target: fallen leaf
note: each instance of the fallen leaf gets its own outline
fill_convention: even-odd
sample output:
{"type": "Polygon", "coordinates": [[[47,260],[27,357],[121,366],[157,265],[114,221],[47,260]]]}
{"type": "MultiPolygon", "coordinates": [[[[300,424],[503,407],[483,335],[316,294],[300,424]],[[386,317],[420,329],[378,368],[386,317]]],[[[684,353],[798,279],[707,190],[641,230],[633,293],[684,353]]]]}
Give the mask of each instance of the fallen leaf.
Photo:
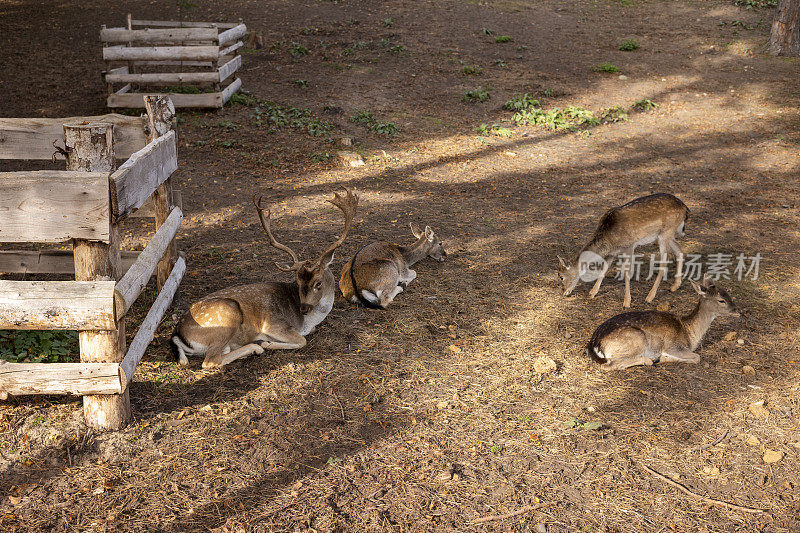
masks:
{"type": "Polygon", "coordinates": [[[766,449],[762,459],[766,463],[776,463],[782,460],[784,456],[784,452],[780,451],[770,450],[772,449],[766,449]]]}
{"type": "Polygon", "coordinates": [[[448,349],[454,353],[461,353],[462,351],[463,350],[459,347],[453,344],[452,344],[448,346],[448,349]]]}
{"type": "Polygon", "coordinates": [[[755,373],[755,369],[752,366],[746,365],[742,367],[742,370],[745,375],[751,375],[755,373]]]}
{"type": "Polygon", "coordinates": [[[583,425],[583,429],[586,430],[598,430],[603,426],[602,422],[596,421],[591,421],[593,422],[588,422],[583,425]]]}
{"type": "Polygon", "coordinates": [[[764,405],[764,401],[763,400],[754,402],[749,405],[749,411],[755,416],[760,418],[764,418],[768,417],[770,413],[768,409],[764,405]]]}
{"type": "Polygon", "coordinates": [[[534,361],[533,365],[533,369],[536,373],[540,374],[544,374],[555,371],[557,369],[557,365],[555,361],[548,357],[544,356],[540,356],[534,361]]]}
{"type": "Polygon", "coordinates": [[[753,436],[749,436],[746,441],[747,444],[751,446],[758,446],[761,444],[759,439],[757,437],[753,436]]]}
{"type": "Polygon", "coordinates": [[[731,331],[724,335],[723,339],[726,341],[731,341],[735,339],[737,334],[736,333],[735,331],[731,331]]]}
{"type": "Polygon", "coordinates": [[[20,497],[12,496],[8,496],[9,502],[13,505],[18,505],[21,503],[21,499],[20,497]]]}

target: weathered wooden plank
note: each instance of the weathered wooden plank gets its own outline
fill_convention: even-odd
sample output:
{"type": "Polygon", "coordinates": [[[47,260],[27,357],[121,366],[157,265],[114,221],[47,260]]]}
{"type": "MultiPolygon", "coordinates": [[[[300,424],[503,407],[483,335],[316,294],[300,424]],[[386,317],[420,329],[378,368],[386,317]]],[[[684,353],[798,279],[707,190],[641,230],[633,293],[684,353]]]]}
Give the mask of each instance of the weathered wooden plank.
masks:
{"type": "Polygon", "coordinates": [[[174,27],[197,28],[221,28],[223,29],[232,28],[240,24],[237,23],[198,22],[170,21],[144,20],[132,20],[132,25],[135,26],[160,27],[174,27]]]}
{"type": "Polygon", "coordinates": [[[115,68],[110,69],[109,71],[105,72],[105,75],[109,75],[109,74],[113,75],[118,74],[128,74],[129,72],[129,68],[126,64],[126,66],[122,66],[115,68]]]}
{"type": "Polygon", "coordinates": [[[75,395],[98,394],[120,394],[127,388],[128,380],[122,371],[119,363],[11,363],[0,359],[0,400],[10,396],[40,394],[70,394],[75,395]]]}
{"type": "Polygon", "coordinates": [[[25,242],[56,243],[75,238],[108,242],[109,230],[108,174],[65,171],[0,172],[0,242],[25,242]]]}
{"type": "Polygon", "coordinates": [[[115,94],[124,94],[129,92],[132,88],[131,84],[127,84],[115,92],[115,94]]]}
{"type": "Polygon", "coordinates": [[[223,46],[229,43],[239,40],[247,34],[247,28],[245,24],[240,24],[219,34],[218,41],[220,46],[223,46]]]}
{"type": "Polygon", "coordinates": [[[146,73],[124,74],[107,74],[105,80],[108,83],[135,83],[141,85],[159,85],[170,84],[193,83],[217,83],[221,81],[219,72],[195,72],[191,73],[146,73]]]}
{"type": "MultiPolygon", "coordinates": [[[[131,218],[153,218],[155,215],[153,204],[153,198],[151,195],[140,208],[132,212],[129,216],[131,218]]],[[[183,209],[182,202],[182,194],[180,190],[174,189],[173,192],[173,205],[183,209]]]]}
{"type": "Polygon", "coordinates": [[[231,61],[229,61],[220,67],[219,66],[218,73],[218,77],[220,82],[224,81],[230,76],[236,72],[241,66],[242,60],[241,56],[236,55],[231,61]]]}
{"type": "Polygon", "coordinates": [[[220,57],[226,56],[231,54],[233,53],[240,48],[244,46],[244,43],[241,41],[239,41],[230,46],[220,50],[220,57]]]}
{"type": "Polygon", "coordinates": [[[114,310],[114,281],[20,281],[0,280],[0,329],[51,330],[99,330],[110,331],[116,329],[114,310]]]}
{"type": "Polygon", "coordinates": [[[137,260],[122,278],[117,283],[115,291],[117,318],[124,316],[139,296],[153,274],[159,261],[162,257],[177,233],[184,215],[179,208],[173,207],[165,222],[160,226],[153,237],[139,256],[137,260]]]}
{"type": "Polygon", "coordinates": [[[133,377],[136,367],[144,355],[164,314],[172,301],[185,272],[186,266],[184,258],[179,257],[164,285],[133,339],[121,364],[122,369],[129,382],[133,377]]]}
{"type": "MultiPolygon", "coordinates": [[[[74,275],[74,259],[72,250],[44,250],[40,251],[0,251],[0,273],[43,274],[57,274],[74,275]]],[[[140,252],[136,251],[122,251],[120,268],[124,274],[136,260],[140,252]]]]}
{"type": "Polygon", "coordinates": [[[55,152],[54,142],[63,147],[63,124],[110,123],[115,124],[114,137],[115,158],[126,159],[146,144],[145,136],[140,118],[114,114],[97,116],[52,118],[0,118],[0,159],[50,160],[55,152]]]}
{"type": "Polygon", "coordinates": [[[118,94],[109,95],[107,101],[107,106],[111,108],[144,108],[144,102],[143,97],[146,95],[152,95],[156,96],[165,95],[171,98],[176,108],[221,108],[223,105],[223,93],[219,92],[196,94],[166,93],[132,93],[120,95],[118,94]]]}
{"type": "Polygon", "coordinates": [[[179,46],[145,47],[108,46],[103,48],[103,60],[108,61],[132,61],[163,60],[177,60],[212,61],[218,59],[219,55],[219,46],[179,46]]]}
{"type": "Polygon", "coordinates": [[[238,91],[241,87],[242,83],[241,79],[237,77],[236,79],[222,91],[222,95],[223,105],[230,99],[232,95],[238,91]]]}
{"type": "Polygon", "coordinates": [[[157,186],[164,182],[177,168],[177,152],[175,134],[173,130],[165,135],[156,139],[141,150],[135,153],[111,175],[111,199],[114,216],[120,218],[127,216],[130,212],[141,207],[157,186]]]}
{"type": "Polygon", "coordinates": [[[111,28],[101,29],[100,36],[100,40],[104,42],[127,43],[125,42],[140,43],[166,42],[169,41],[175,42],[190,41],[215,41],[219,31],[215,28],[175,28],[159,29],[149,28],[133,30],[111,28]]]}
{"type": "Polygon", "coordinates": [[[139,61],[131,62],[132,65],[137,66],[173,66],[196,67],[213,67],[214,63],[210,61],[176,61],[166,60],[164,61],[139,61]]]}

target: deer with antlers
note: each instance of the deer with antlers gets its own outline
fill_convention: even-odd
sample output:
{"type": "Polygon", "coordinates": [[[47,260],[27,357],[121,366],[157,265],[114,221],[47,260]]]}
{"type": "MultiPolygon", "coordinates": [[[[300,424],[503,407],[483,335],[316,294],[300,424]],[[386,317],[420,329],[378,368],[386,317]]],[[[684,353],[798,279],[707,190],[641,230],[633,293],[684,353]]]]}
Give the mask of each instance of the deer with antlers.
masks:
{"type": "Polygon", "coordinates": [[[262,354],[265,349],[296,349],[306,346],[305,336],[313,332],[331,311],[334,302],[336,282],[329,268],[335,251],[344,241],[351,227],[359,197],[347,190],[345,195],[335,194],[333,199],[327,200],[341,210],[344,216],[344,229],[340,237],[315,262],[301,261],[292,249],[276,240],[270,228],[271,212],[262,205],[263,196],[253,200],[261,222],[272,246],[291,256],[292,264],[275,264],[282,271],[295,273],[295,281],[291,283],[271,282],[230,287],[211,294],[194,303],[179,323],[172,338],[174,352],[181,365],[189,364],[187,355],[205,356],[203,368],[219,367],[253,354],[262,354]]]}

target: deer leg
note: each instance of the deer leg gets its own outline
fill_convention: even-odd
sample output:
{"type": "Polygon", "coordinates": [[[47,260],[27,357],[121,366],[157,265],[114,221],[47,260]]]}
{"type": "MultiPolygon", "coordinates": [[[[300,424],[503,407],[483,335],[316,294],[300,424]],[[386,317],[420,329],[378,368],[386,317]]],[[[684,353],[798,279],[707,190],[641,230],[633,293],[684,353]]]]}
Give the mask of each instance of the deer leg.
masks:
{"type": "Polygon", "coordinates": [[[404,290],[401,285],[397,285],[394,289],[383,293],[381,298],[380,305],[385,308],[391,303],[396,296],[404,290]]]}
{"type": "Polygon", "coordinates": [[[676,268],[674,280],[670,288],[670,292],[675,292],[681,285],[683,276],[682,271],[684,260],[684,253],[677,241],[674,238],[668,243],[671,250],[676,257],[676,268]]]}
{"type": "Polygon", "coordinates": [[[595,283],[589,293],[589,297],[593,298],[596,296],[605,277],[605,275],[608,269],[608,263],[607,261],[603,263],[603,267],[595,283]]]}
{"type": "Polygon", "coordinates": [[[639,356],[637,357],[633,357],[616,360],[602,365],[601,368],[606,371],[615,370],[623,370],[635,366],[651,366],[655,363],[652,359],[644,356],[639,356]]]}
{"type": "Polygon", "coordinates": [[[632,276],[635,248],[630,248],[628,255],[630,259],[626,265],[625,274],[625,291],[623,304],[623,308],[629,308],[631,304],[630,281],[632,276]]]}
{"type": "Polygon", "coordinates": [[[689,350],[684,350],[675,349],[662,353],[660,360],[661,363],[676,362],[681,362],[697,364],[700,360],[700,356],[696,353],[689,350]]]}
{"type": "Polygon", "coordinates": [[[298,349],[304,347],[307,342],[304,336],[299,334],[295,329],[287,326],[287,327],[277,330],[271,330],[267,333],[268,338],[262,345],[268,349],[298,349]]]}
{"type": "Polygon", "coordinates": [[[665,264],[667,259],[667,245],[660,237],[658,242],[659,248],[660,262],[657,275],[653,285],[646,299],[646,303],[650,303],[655,299],[658,288],[663,278],[666,268],[665,264]]]}
{"type": "MultiPolygon", "coordinates": [[[[213,366],[224,366],[236,360],[244,358],[254,354],[260,355],[264,353],[264,348],[258,344],[251,343],[231,351],[223,355],[223,357],[213,366]]],[[[203,367],[206,368],[206,364],[205,361],[203,367]]]]}

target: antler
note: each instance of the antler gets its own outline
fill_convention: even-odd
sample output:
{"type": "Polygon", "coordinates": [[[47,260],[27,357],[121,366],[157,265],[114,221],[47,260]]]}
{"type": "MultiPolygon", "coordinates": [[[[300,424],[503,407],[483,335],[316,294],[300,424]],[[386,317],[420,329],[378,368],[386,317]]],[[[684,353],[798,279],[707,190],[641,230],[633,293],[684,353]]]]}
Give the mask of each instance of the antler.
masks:
{"type": "Polygon", "coordinates": [[[260,196],[254,195],[253,202],[257,210],[261,223],[265,230],[272,246],[289,254],[293,260],[293,264],[289,267],[284,267],[276,262],[276,266],[281,270],[288,272],[297,270],[303,263],[298,258],[294,251],[287,246],[280,243],[275,239],[271,231],[270,223],[271,217],[271,213],[269,209],[266,210],[266,217],[264,214],[265,209],[262,204],[263,196],[260,196]]]}
{"type": "Polygon", "coordinates": [[[352,225],[353,218],[355,214],[358,202],[358,196],[345,188],[346,196],[342,196],[334,192],[334,198],[327,201],[335,205],[343,212],[344,218],[344,229],[342,234],[337,241],[332,244],[320,257],[320,263],[326,257],[332,254],[338,247],[342,245],[352,225]]]}

